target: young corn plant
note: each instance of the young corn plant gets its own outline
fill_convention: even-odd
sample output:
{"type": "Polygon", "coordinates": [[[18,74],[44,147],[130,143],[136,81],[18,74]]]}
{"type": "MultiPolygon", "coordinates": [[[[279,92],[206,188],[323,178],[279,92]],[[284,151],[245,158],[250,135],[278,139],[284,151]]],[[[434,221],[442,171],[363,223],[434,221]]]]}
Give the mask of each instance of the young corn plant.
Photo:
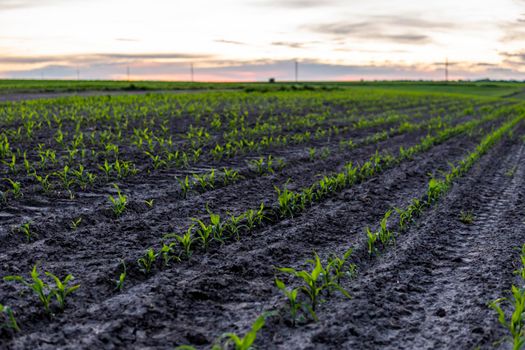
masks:
{"type": "Polygon", "coordinates": [[[31,226],[30,228],[31,222],[27,222],[18,227],[18,231],[24,235],[28,243],[31,241],[33,234],[32,236],[31,226]]]}
{"type": "Polygon", "coordinates": [[[177,242],[178,242],[182,249],[182,254],[185,258],[189,259],[191,257],[193,249],[193,243],[195,242],[196,238],[193,237],[193,231],[194,225],[191,225],[184,234],[179,235],[174,233],[167,234],[162,238],[166,239],[175,238],[177,242]]]}
{"type": "Polygon", "coordinates": [[[121,291],[123,290],[124,285],[127,275],[127,268],[125,263],[123,259],[121,263],[123,270],[120,274],[118,280],[116,280],[116,290],[121,291]]]}
{"type": "Polygon", "coordinates": [[[234,183],[238,181],[241,177],[239,174],[239,172],[233,169],[229,169],[225,167],[223,169],[223,174],[222,181],[224,185],[226,185],[234,183]]]}
{"type": "Polygon", "coordinates": [[[106,158],[103,165],[99,165],[98,168],[104,172],[106,179],[109,179],[113,170],[113,168],[112,164],[109,163],[107,159],[106,158]]]}
{"type": "Polygon", "coordinates": [[[473,224],[474,220],[474,215],[472,211],[468,210],[469,211],[465,211],[461,210],[460,213],[459,220],[464,224],[469,225],[473,224]]]}
{"type": "Polygon", "coordinates": [[[31,279],[27,280],[20,276],[8,276],[4,277],[4,281],[14,281],[22,284],[31,290],[38,298],[47,313],[51,313],[51,304],[53,297],[56,299],[61,310],[65,308],[66,297],[78,289],[81,285],[76,285],[68,287],[69,282],[73,279],[73,275],[67,275],[65,279],[62,281],[54,275],[46,271],[46,275],[54,279],[55,286],[49,285],[42,280],[37,270],[37,265],[35,265],[30,274],[31,279]]]}
{"type": "Polygon", "coordinates": [[[210,224],[205,224],[202,220],[196,219],[191,219],[196,223],[198,227],[195,231],[197,237],[200,241],[203,248],[207,250],[208,247],[211,240],[215,240],[223,244],[224,240],[223,235],[226,228],[224,224],[221,220],[219,215],[213,213],[207,208],[210,218],[210,224]]]}
{"type": "MultiPolygon", "coordinates": [[[[250,350],[254,349],[253,344],[255,341],[258,333],[262,328],[265,324],[267,318],[275,314],[271,312],[267,312],[257,318],[255,322],[252,324],[251,328],[244,336],[240,336],[235,333],[230,332],[222,334],[214,343],[211,348],[211,350],[228,350],[232,349],[237,350],[250,350]]],[[[182,345],[175,348],[177,350],[196,350],[196,348],[192,346],[186,345],[182,345]]]]}
{"type": "Polygon", "coordinates": [[[525,289],[516,287],[512,284],[511,291],[512,296],[510,302],[513,310],[510,316],[507,316],[500,305],[501,304],[509,300],[506,298],[499,298],[489,303],[489,307],[493,309],[498,315],[498,320],[501,325],[509,331],[510,335],[503,338],[502,341],[507,339],[512,342],[512,348],[515,350],[519,350],[523,348],[525,344],[525,320],[523,316],[525,312],[525,289]]]}
{"type": "Polygon", "coordinates": [[[126,209],[127,203],[127,196],[123,195],[118,185],[114,184],[113,185],[114,187],[117,191],[117,195],[116,197],[110,196],[108,197],[110,201],[112,210],[116,217],[117,217],[121,216],[126,209]]]}
{"type": "Polygon", "coordinates": [[[168,267],[172,261],[180,261],[180,259],[176,254],[175,256],[175,252],[174,248],[176,244],[177,243],[173,242],[168,244],[163,243],[163,244],[160,250],[159,255],[161,256],[164,267],[168,267]]]}
{"type": "Polygon", "coordinates": [[[308,149],[309,157],[309,161],[312,162],[315,160],[316,156],[316,150],[317,152],[316,148],[312,147],[308,149]]]}
{"type": "Polygon", "coordinates": [[[192,184],[191,184],[188,176],[187,176],[183,179],[176,178],[181,188],[182,197],[185,198],[187,198],[189,191],[191,190],[192,184]]]}
{"type": "Polygon", "coordinates": [[[519,275],[522,280],[525,281],[525,243],[521,248],[520,258],[521,260],[521,266],[518,270],[514,271],[514,274],[519,275]]]}
{"type": "Polygon", "coordinates": [[[11,186],[11,188],[7,191],[10,191],[16,199],[22,197],[21,185],[20,182],[14,181],[13,180],[9,178],[5,178],[5,180],[7,180],[11,186]]]}
{"type": "Polygon", "coordinates": [[[388,244],[395,239],[393,232],[388,229],[387,224],[388,219],[391,215],[392,214],[392,210],[388,210],[385,214],[380,223],[380,227],[378,233],[378,235],[379,239],[384,247],[388,244]]]}
{"type": "Polygon", "coordinates": [[[286,185],[282,190],[277,187],[274,187],[278,197],[278,211],[280,216],[284,218],[285,217],[293,217],[293,215],[301,209],[301,202],[298,194],[286,188],[286,185]]]}
{"type": "Polygon", "coordinates": [[[375,231],[374,233],[368,226],[365,230],[365,231],[367,235],[367,241],[368,251],[369,255],[375,254],[377,251],[376,243],[378,239],[378,236],[375,231]]]}
{"type": "Polygon", "coordinates": [[[252,325],[250,330],[242,337],[233,332],[226,333],[221,336],[216,344],[222,344],[216,349],[229,349],[232,344],[235,350],[248,350],[253,349],[252,347],[256,339],[258,332],[264,327],[266,320],[269,316],[273,315],[273,313],[267,313],[258,317],[252,325]]]}
{"type": "Polygon", "coordinates": [[[13,310],[8,306],[0,304],[0,320],[2,320],[2,322],[0,322],[0,329],[4,328],[11,329],[17,332],[21,331],[17,323],[13,310]]]}
{"type": "Polygon", "coordinates": [[[247,228],[247,226],[242,224],[243,221],[245,216],[243,215],[236,216],[232,213],[225,222],[224,225],[225,225],[224,230],[228,233],[229,237],[235,237],[238,242],[240,239],[241,231],[243,228],[247,228]]]}
{"type": "Polygon", "coordinates": [[[336,281],[332,280],[327,282],[323,279],[323,275],[329,275],[330,273],[324,268],[318,255],[314,253],[314,258],[307,261],[312,267],[311,272],[304,270],[298,271],[292,268],[278,268],[278,271],[291,275],[300,279],[303,283],[298,289],[306,295],[310,302],[310,312],[313,318],[317,319],[315,311],[322,292],[326,290],[337,290],[350,299],[350,296],[347,291],[342,288],[336,281]]]}
{"type": "Polygon", "coordinates": [[[427,203],[429,204],[433,203],[448,189],[448,185],[445,181],[441,181],[434,178],[433,178],[429,181],[428,185],[427,194],[427,203]]]}
{"type": "Polygon", "coordinates": [[[42,188],[42,191],[47,194],[48,193],[50,192],[51,188],[51,184],[49,180],[50,174],[48,174],[44,176],[37,175],[36,173],[37,172],[33,173],[33,176],[38,182],[42,188]]]}
{"type": "MultiPolygon", "coordinates": [[[[489,303],[488,306],[497,312],[499,322],[503,327],[507,329],[510,334],[504,337],[501,341],[507,340],[512,342],[512,348],[515,350],[521,350],[525,345],[525,288],[512,285],[511,288],[511,298],[499,298],[489,303]],[[511,314],[507,315],[501,305],[505,303],[511,307],[511,314]]],[[[517,271],[513,272],[521,277],[521,284],[525,283],[525,243],[521,248],[520,256],[521,262],[521,266],[517,271]]]]}
{"type": "Polygon", "coordinates": [[[265,214],[265,210],[266,210],[264,203],[261,203],[258,210],[250,209],[245,212],[243,216],[244,216],[246,223],[246,227],[249,231],[253,231],[254,228],[261,225],[263,221],[268,220],[268,218],[265,214]]]}
{"type": "Polygon", "coordinates": [[[149,274],[155,263],[157,259],[158,255],[154,250],[153,248],[149,248],[143,257],[138,259],[137,262],[138,265],[140,270],[145,274],[149,274]]]}
{"type": "Polygon", "coordinates": [[[354,249],[350,248],[340,257],[334,254],[332,254],[328,257],[326,270],[331,279],[336,281],[339,286],[341,282],[341,278],[346,276],[351,279],[355,277],[357,273],[357,266],[352,263],[347,263],[354,249]]]}
{"type": "Polygon", "coordinates": [[[419,199],[413,199],[411,204],[405,209],[395,208],[395,209],[399,216],[399,227],[401,231],[406,230],[411,223],[413,223],[416,217],[420,216],[423,211],[425,203],[420,201],[419,199]]]}
{"type": "Polygon", "coordinates": [[[299,310],[301,309],[302,303],[299,302],[298,299],[299,288],[295,288],[289,289],[286,286],[284,282],[277,278],[275,278],[275,283],[278,289],[284,294],[288,301],[291,320],[293,326],[295,326],[297,319],[299,310]]]}
{"type": "Polygon", "coordinates": [[[79,218],[72,220],[70,224],[70,228],[73,230],[77,230],[81,223],[82,222],[82,218],[80,216],[79,218]]]}
{"type": "Polygon", "coordinates": [[[66,303],[66,299],[68,295],[76,291],[80,286],[79,284],[69,287],[69,282],[75,278],[70,274],[69,274],[62,280],[55,275],[49,272],[46,272],[46,275],[52,278],[55,284],[51,289],[51,293],[55,298],[61,311],[65,309],[66,303]]]}

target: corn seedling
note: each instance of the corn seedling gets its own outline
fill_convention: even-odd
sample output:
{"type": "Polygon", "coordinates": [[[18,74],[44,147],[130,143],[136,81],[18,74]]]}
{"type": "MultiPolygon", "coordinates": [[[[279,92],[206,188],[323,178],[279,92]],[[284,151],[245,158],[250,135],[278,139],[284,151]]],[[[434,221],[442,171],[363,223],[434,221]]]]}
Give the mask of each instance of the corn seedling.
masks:
{"type": "Polygon", "coordinates": [[[310,162],[313,162],[315,160],[316,154],[316,148],[312,148],[314,147],[308,149],[309,158],[310,162]]]}
{"type": "Polygon", "coordinates": [[[368,250],[369,255],[371,255],[377,251],[376,244],[377,238],[378,240],[378,236],[374,231],[373,233],[369,227],[366,228],[368,250]]]}
{"type": "Polygon", "coordinates": [[[154,199],[149,199],[151,200],[145,200],[144,203],[145,203],[147,207],[152,208],[154,204],[154,199]]]}
{"type": "Polygon", "coordinates": [[[512,314],[508,318],[500,304],[508,300],[507,298],[499,298],[489,303],[489,307],[496,311],[498,315],[498,320],[501,325],[509,331],[510,335],[503,339],[508,339],[512,342],[514,350],[521,350],[525,344],[525,339],[524,330],[525,322],[523,315],[525,312],[525,288],[519,288],[513,285],[511,288],[512,297],[510,301],[513,308],[512,314]]]}
{"type": "Polygon", "coordinates": [[[231,236],[229,237],[234,237],[238,240],[240,240],[240,237],[241,229],[248,226],[243,225],[242,222],[245,216],[243,215],[236,216],[232,214],[228,218],[225,222],[225,231],[231,236]]]}
{"type": "Polygon", "coordinates": [[[323,279],[322,275],[329,275],[329,272],[324,268],[318,255],[314,253],[314,258],[307,261],[312,267],[311,273],[305,270],[298,271],[292,268],[278,268],[279,271],[285,273],[290,274],[302,280],[303,284],[298,289],[306,295],[310,301],[311,311],[312,317],[316,318],[315,310],[319,300],[322,291],[335,289],[341,292],[346,297],[350,298],[350,296],[336,281],[330,280],[327,284],[323,279]]]}
{"type": "Polygon", "coordinates": [[[429,181],[428,185],[427,194],[427,203],[430,204],[436,201],[448,188],[448,186],[446,182],[438,180],[434,178],[433,178],[429,181]]]}
{"type": "Polygon", "coordinates": [[[215,187],[216,176],[215,173],[215,169],[212,169],[209,173],[205,174],[193,174],[193,176],[197,183],[200,187],[202,191],[204,191],[209,188],[212,189],[215,187]]]}
{"type": "Polygon", "coordinates": [[[293,217],[294,213],[299,211],[301,204],[299,199],[300,199],[299,195],[296,193],[287,189],[286,185],[282,190],[277,187],[274,187],[278,197],[278,209],[280,217],[293,217]]]}
{"type": "Polygon", "coordinates": [[[3,328],[11,329],[19,333],[20,329],[15,318],[13,310],[8,306],[0,304],[0,313],[1,317],[4,321],[0,323],[0,329],[3,328]]]}
{"type": "Polygon", "coordinates": [[[174,249],[175,243],[166,244],[164,242],[159,253],[162,258],[164,267],[170,266],[169,265],[172,260],[179,261],[180,261],[180,258],[174,254],[174,249]]]}
{"type": "Polygon", "coordinates": [[[267,313],[258,317],[252,325],[250,330],[242,337],[236,334],[231,332],[223,334],[219,339],[219,345],[223,340],[224,342],[220,348],[225,349],[229,349],[232,344],[235,350],[248,350],[252,349],[252,346],[256,339],[258,332],[262,329],[265,324],[267,316],[268,317],[274,314],[272,313],[267,313]]]}
{"type": "Polygon", "coordinates": [[[257,159],[249,160],[248,163],[250,169],[260,175],[263,175],[267,173],[271,174],[275,173],[275,169],[280,170],[285,166],[283,159],[279,158],[277,160],[270,155],[267,157],[261,157],[257,159]]]}
{"type": "Polygon", "coordinates": [[[110,196],[108,197],[112,206],[112,210],[114,214],[118,217],[121,216],[126,209],[127,203],[127,196],[126,196],[122,194],[120,189],[119,189],[118,185],[114,184],[113,186],[117,191],[117,195],[116,197],[110,196]]]}
{"type": "Polygon", "coordinates": [[[463,209],[460,213],[459,219],[463,224],[470,225],[474,222],[474,216],[472,211],[463,211],[463,209]]]}
{"type": "Polygon", "coordinates": [[[144,274],[148,274],[150,273],[152,268],[155,263],[158,256],[155,252],[153,248],[149,248],[143,257],[138,259],[137,262],[140,269],[144,274]]]}
{"type": "Polygon", "coordinates": [[[338,257],[337,255],[333,254],[330,255],[327,260],[327,266],[326,268],[327,276],[330,276],[330,279],[336,280],[337,284],[340,284],[342,276],[345,276],[351,278],[355,278],[357,271],[357,266],[354,264],[347,264],[350,257],[354,249],[349,249],[344,253],[342,257],[338,257]]]}
{"type": "Polygon", "coordinates": [[[31,223],[29,222],[27,222],[19,226],[18,231],[24,235],[28,243],[30,242],[32,238],[32,234],[31,227],[30,228],[31,223]]]}
{"type": "Polygon", "coordinates": [[[4,281],[13,281],[18,282],[29,288],[32,292],[36,294],[43,306],[46,312],[50,314],[50,308],[53,296],[55,297],[59,305],[60,309],[64,308],[67,295],[68,295],[77,290],[81,285],[76,285],[68,288],[68,283],[73,279],[73,275],[69,275],[62,281],[54,275],[46,271],[47,276],[52,277],[55,283],[55,287],[50,286],[41,279],[37,269],[37,265],[35,265],[30,274],[31,279],[27,280],[20,276],[8,276],[4,277],[4,281]]]}
{"type": "Polygon", "coordinates": [[[118,279],[116,282],[116,290],[121,291],[123,290],[125,280],[127,276],[127,270],[125,262],[122,260],[121,264],[123,268],[123,270],[120,274],[118,279]]]}
{"type": "Polygon", "coordinates": [[[241,176],[239,175],[238,171],[224,167],[223,170],[223,184],[226,185],[236,182],[239,180],[241,176]]]}
{"type": "Polygon", "coordinates": [[[183,252],[183,254],[186,258],[190,258],[190,257],[192,253],[192,246],[195,240],[193,236],[193,231],[194,225],[192,225],[187,229],[186,233],[179,235],[172,233],[173,234],[168,234],[163,237],[166,239],[171,238],[175,238],[179,244],[182,248],[183,252]]]}
{"type": "Polygon", "coordinates": [[[72,220],[70,224],[70,228],[73,230],[79,229],[78,228],[80,225],[82,221],[82,219],[80,216],[79,218],[72,220]]]}
{"type": "Polygon", "coordinates": [[[508,177],[513,177],[517,169],[517,166],[513,166],[513,167],[509,169],[509,170],[505,172],[505,175],[508,177]]]}
{"type": "Polygon", "coordinates": [[[51,184],[49,180],[50,174],[48,174],[44,176],[37,175],[36,173],[33,173],[33,177],[38,181],[41,186],[44,193],[49,193],[51,189],[51,184]]]}
{"type": "Polygon", "coordinates": [[[380,223],[380,227],[378,232],[378,236],[384,247],[385,246],[391,241],[395,238],[394,237],[393,232],[388,229],[387,224],[388,219],[392,213],[392,210],[388,210],[385,214],[380,223]]]}
{"type": "Polygon", "coordinates": [[[256,226],[261,226],[262,222],[268,219],[269,218],[265,216],[265,208],[264,203],[261,203],[258,210],[251,209],[247,210],[244,214],[244,218],[246,219],[246,226],[248,230],[248,231],[252,231],[256,226]]]}
{"type": "Polygon", "coordinates": [[[12,154],[10,162],[2,161],[9,169],[12,174],[16,174],[17,173],[16,162],[16,158],[15,154],[12,154]]]}
{"type": "Polygon", "coordinates": [[[297,300],[299,289],[300,288],[296,288],[289,290],[284,283],[284,282],[276,278],[275,283],[278,289],[284,294],[287,299],[289,303],[290,315],[292,323],[295,327],[296,319],[297,321],[298,312],[301,307],[301,303],[297,300]]]}
{"type": "Polygon", "coordinates": [[[176,178],[181,188],[182,196],[183,198],[187,198],[187,196],[191,188],[191,186],[188,175],[183,180],[176,178]]]}
{"type": "Polygon", "coordinates": [[[109,178],[113,169],[113,166],[109,163],[107,159],[106,158],[103,165],[99,165],[99,169],[103,171],[106,177],[106,179],[110,179],[109,178]]]}
{"type": "Polygon", "coordinates": [[[10,190],[15,198],[20,198],[22,195],[21,186],[20,182],[14,181],[11,179],[7,178],[4,180],[7,180],[11,186],[10,190]]]}
{"type": "Polygon", "coordinates": [[[55,275],[49,272],[46,272],[46,275],[52,278],[55,283],[55,286],[51,288],[51,293],[55,298],[58,303],[60,309],[63,310],[66,304],[66,297],[70,294],[76,291],[80,286],[79,284],[69,287],[69,282],[75,278],[70,274],[69,274],[62,280],[55,275]]]}

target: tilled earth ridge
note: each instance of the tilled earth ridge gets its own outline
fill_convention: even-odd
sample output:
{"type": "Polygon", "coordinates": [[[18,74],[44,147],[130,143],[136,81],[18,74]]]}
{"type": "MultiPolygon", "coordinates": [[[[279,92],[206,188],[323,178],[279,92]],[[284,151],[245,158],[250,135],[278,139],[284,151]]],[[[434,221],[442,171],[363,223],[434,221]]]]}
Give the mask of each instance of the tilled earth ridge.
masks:
{"type": "Polygon", "coordinates": [[[487,303],[503,295],[515,280],[512,272],[516,267],[520,256],[517,250],[525,241],[525,225],[523,215],[525,211],[525,146],[519,138],[504,143],[482,158],[466,177],[457,182],[450,193],[413,228],[398,240],[396,246],[363,270],[356,280],[349,283],[353,300],[331,300],[322,311],[321,322],[296,337],[288,336],[279,348],[322,349],[362,348],[373,349],[471,349],[477,346],[488,349],[503,336],[503,330],[499,325],[494,311],[488,308],[487,303]],[[473,210],[475,223],[467,226],[459,221],[460,210],[473,210]]]}
{"type": "MultiPolygon", "coordinates": [[[[52,237],[39,243],[40,252],[38,256],[46,256],[46,266],[53,270],[73,272],[81,283],[94,288],[82,288],[71,302],[70,310],[49,322],[37,316],[25,322],[32,324],[30,332],[8,344],[14,348],[26,348],[40,343],[43,348],[63,347],[68,348],[116,347],[137,348],[151,347],[166,348],[185,343],[211,343],[216,335],[237,328],[244,329],[265,308],[279,304],[282,300],[273,286],[274,265],[299,267],[315,248],[321,255],[330,252],[339,245],[347,246],[352,243],[352,237],[362,235],[362,227],[377,222],[390,205],[399,206],[425,189],[429,171],[446,170],[448,162],[460,160],[466,149],[471,149],[479,137],[468,138],[463,136],[454,138],[379,176],[311,208],[304,214],[269,227],[245,240],[214,249],[204,255],[196,254],[191,261],[157,273],[146,281],[130,275],[130,287],[120,294],[115,293],[112,288],[117,271],[118,262],[96,258],[106,249],[110,249],[111,235],[105,240],[94,232],[85,231],[83,238],[93,236],[89,249],[77,245],[87,243],[73,241],[63,236],[57,244],[52,237]],[[53,254],[57,246],[65,247],[53,254]]],[[[138,215],[130,217],[130,222],[102,231],[104,236],[114,232],[125,235],[140,234],[154,224],[138,215]]],[[[29,269],[34,259],[25,260],[22,249],[11,254],[29,269]]],[[[133,246],[127,239],[118,240],[119,249],[130,252],[133,246]]],[[[8,300],[14,303],[16,295],[10,288],[8,300]]],[[[262,333],[262,342],[269,340],[263,335],[272,331],[271,327],[262,333]]],[[[109,257],[119,253],[111,250],[105,253],[109,257]]],[[[279,343],[278,338],[271,338],[272,342],[279,343]]],[[[28,304],[23,309],[32,309],[28,304]]],[[[138,249],[144,249],[143,242],[138,249]]],[[[293,329],[284,329],[293,333],[293,329]]]]}

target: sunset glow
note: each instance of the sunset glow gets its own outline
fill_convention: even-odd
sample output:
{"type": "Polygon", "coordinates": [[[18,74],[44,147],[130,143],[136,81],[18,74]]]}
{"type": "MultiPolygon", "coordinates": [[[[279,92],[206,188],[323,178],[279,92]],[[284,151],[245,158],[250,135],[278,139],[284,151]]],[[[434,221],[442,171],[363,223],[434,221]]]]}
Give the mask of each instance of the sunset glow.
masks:
{"type": "Polygon", "coordinates": [[[131,79],[190,80],[189,67],[193,62],[195,69],[195,79],[201,81],[242,81],[265,80],[271,77],[281,80],[293,80],[293,60],[300,61],[300,80],[407,79],[442,79],[444,61],[448,57],[452,79],[525,79],[525,1],[519,0],[447,0],[436,2],[403,0],[399,1],[371,0],[364,2],[333,0],[320,1],[306,0],[224,0],[163,1],[79,0],[0,0],[0,78],[41,78],[126,79],[129,65],[131,79]]]}

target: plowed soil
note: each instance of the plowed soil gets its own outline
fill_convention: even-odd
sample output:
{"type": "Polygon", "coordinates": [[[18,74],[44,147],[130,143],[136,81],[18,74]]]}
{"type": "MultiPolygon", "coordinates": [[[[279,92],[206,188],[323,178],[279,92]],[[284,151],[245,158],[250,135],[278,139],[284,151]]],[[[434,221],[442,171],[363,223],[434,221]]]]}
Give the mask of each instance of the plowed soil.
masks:
{"type": "MultiPolygon", "coordinates": [[[[207,349],[221,333],[232,331],[243,333],[263,311],[285,308],[282,294],[274,287],[275,267],[283,266],[301,268],[314,251],[323,257],[365,244],[364,227],[376,225],[388,209],[407,205],[410,200],[425,195],[430,175],[438,175],[472,151],[485,133],[501,124],[501,120],[488,123],[469,134],[458,135],[361,183],[319,202],[293,218],[277,220],[240,239],[195,252],[189,260],[143,275],[136,266],[136,261],[148,247],[156,246],[165,233],[185,231],[192,223],[191,218],[206,218],[206,205],[214,212],[239,214],[264,202],[271,206],[276,200],[274,186],[300,190],[325,174],[340,171],[346,162],[362,163],[378,151],[396,154],[400,146],[410,147],[427,133],[422,131],[397,135],[377,143],[341,150],[338,137],[311,144],[272,148],[267,152],[285,159],[287,165],[282,171],[262,176],[250,172],[245,161],[249,156],[239,156],[227,161],[196,165],[191,171],[228,166],[238,168],[245,178],[239,182],[182,198],[176,177],[191,172],[172,169],[140,174],[121,182],[120,187],[132,201],[123,216],[115,218],[108,207],[107,197],[112,186],[102,186],[79,193],[75,199],[48,197],[36,192],[24,194],[24,198],[0,209],[0,271],[2,276],[16,274],[27,276],[34,264],[60,275],[71,273],[82,287],[72,295],[64,312],[47,316],[32,295],[20,296],[21,286],[2,282],[0,301],[16,310],[22,332],[14,334],[7,331],[0,332],[0,347],[8,349],[172,349],[177,345],[190,344],[207,349]],[[27,244],[12,229],[29,220],[33,223],[36,238],[27,244]],[[308,160],[308,147],[328,147],[332,152],[324,159],[308,160]],[[128,276],[123,291],[115,291],[115,281],[121,271],[122,259],[128,267],[128,276]],[[71,221],[79,217],[83,219],[77,229],[71,228],[71,221]],[[154,205],[151,209],[143,203],[154,198],[154,205]]],[[[517,280],[513,273],[519,258],[516,248],[525,242],[525,146],[522,137],[525,127],[519,126],[511,137],[500,142],[473,167],[466,176],[455,182],[450,192],[422,216],[382,254],[373,259],[357,248],[354,259],[359,268],[357,277],[343,282],[353,299],[336,295],[323,302],[318,312],[319,322],[305,321],[293,327],[284,317],[271,317],[257,337],[257,349],[453,349],[490,348],[503,334],[494,312],[487,307],[488,302],[499,297],[517,280]],[[459,221],[460,212],[469,210],[475,216],[471,225],[459,221]]],[[[382,128],[369,128],[348,133],[344,136],[360,141],[382,128]]],[[[433,116],[422,105],[415,109],[426,113],[420,121],[433,116]]],[[[456,118],[455,124],[476,118],[471,115],[456,118]]]]}

